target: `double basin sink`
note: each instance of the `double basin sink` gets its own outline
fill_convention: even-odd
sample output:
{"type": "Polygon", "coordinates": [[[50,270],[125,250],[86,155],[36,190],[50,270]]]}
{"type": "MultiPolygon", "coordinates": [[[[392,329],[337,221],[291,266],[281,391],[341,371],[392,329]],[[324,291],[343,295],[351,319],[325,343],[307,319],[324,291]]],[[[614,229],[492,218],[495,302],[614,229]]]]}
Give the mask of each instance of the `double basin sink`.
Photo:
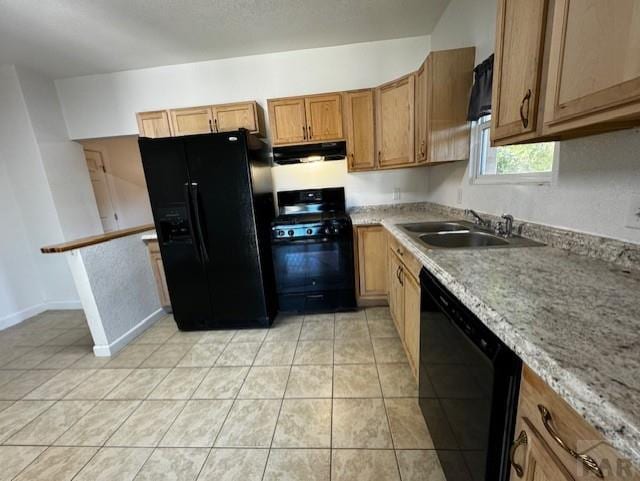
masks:
{"type": "Polygon", "coordinates": [[[397,225],[405,232],[430,248],[490,248],[499,247],[503,248],[544,246],[544,244],[516,235],[505,237],[496,235],[486,228],[464,220],[456,221],[409,223],[397,225]]]}

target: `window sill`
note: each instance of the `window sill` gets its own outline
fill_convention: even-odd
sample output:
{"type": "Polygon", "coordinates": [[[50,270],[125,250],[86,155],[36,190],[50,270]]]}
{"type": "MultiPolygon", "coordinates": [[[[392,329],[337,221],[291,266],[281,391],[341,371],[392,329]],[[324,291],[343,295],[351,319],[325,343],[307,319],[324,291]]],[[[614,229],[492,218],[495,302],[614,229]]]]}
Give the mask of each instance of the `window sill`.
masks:
{"type": "Polygon", "coordinates": [[[549,185],[552,181],[552,172],[547,173],[525,174],[513,174],[491,175],[485,175],[473,178],[471,182],[474,185],[498,185],[511,184],[515,185],[522,184],[528,184],[549,185]]]}

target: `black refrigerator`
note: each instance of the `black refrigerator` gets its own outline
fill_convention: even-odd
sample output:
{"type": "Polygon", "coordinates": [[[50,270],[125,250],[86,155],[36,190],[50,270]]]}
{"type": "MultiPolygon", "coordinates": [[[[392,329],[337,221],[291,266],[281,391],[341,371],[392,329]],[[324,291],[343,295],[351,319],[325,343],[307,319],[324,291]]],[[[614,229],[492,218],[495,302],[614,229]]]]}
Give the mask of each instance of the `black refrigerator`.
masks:
{"type": "Polygon", "coordinates": [[[139,145],[175,322],[181,330],[193,330],[258,326],[269,326],[277,311],[273,266],[270,247],[270,224],[275,212],[267,144],[243,130],[232,132],[157,139],[139,138],[139,145]]]}

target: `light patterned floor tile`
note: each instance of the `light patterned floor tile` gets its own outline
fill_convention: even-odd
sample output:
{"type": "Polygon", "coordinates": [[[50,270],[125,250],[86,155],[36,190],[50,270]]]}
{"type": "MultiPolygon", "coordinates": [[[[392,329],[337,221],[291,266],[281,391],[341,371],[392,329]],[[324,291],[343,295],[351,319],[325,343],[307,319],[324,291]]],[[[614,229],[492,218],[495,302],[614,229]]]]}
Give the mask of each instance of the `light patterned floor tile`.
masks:
{"type": "Polygon", "coordinates": [[[233,403],[233,400],[190,400],[178,416],[160,443],[160,446],[169,447],[211,447],[233,403]]]}
{"type": "Polygon", "coordinates": [[[344,319],[335,321],[335,339],[348,339],[369,338],[369,334],[368,325],[366,320],[353,320],[344,319]]]}
{"type": "Polygon", "coordinates": [[[213,367],[205,377],[192,397],[195,399],[232,399],[236,397],[250,368],[240,367],[213,367]]]}
{"type": "Polygon", "coordinates": [[[231,340],[231,342],[262,342],[265,338],[269,330],[264,328],[260,328],[258,329],[246,329],[238,330],[231,340]]]}
{"type": "Polygon", "coordinates": [[[132,481],[140,469],[152,453],[152,449],[148,448],[102,448],[86,465],[78,474],[73,481],[132,481]]]}
{"type": "Polygon", "coordinates": [[[278,341],[276,342],[264,342],[261,347],[255,359],[254,365],[292,365],[297,343],[296,341],[278,341]]]}
{"type": "Polygon", "coordinates": [[[269,447],[271,443],[281,403],[281,400],[236,400],[215,443],[216,447],[269,447]]]}
{"type": "Polygon", "coordinates": [[[213,449],[207,459],[200,475],[197,481],[261,481],[262,479],[269,452],[269,449],[213,449]]]}
{"type": "Polygon", "coordinates": [[[93,407],[94,401],[59,401],[52,406],[16,433],[6,441],[6,444],[29,445],[51,445],[55,440],[80,419],[93,407]]]}
{"type": "Polygon", "coordinates": [[[98,400],[103,398],[110,392],[133,371],[130,369],[102,369],[97,371],[82,382],[65,396],[65,399],[94,399],[98,400]]]}
{"type": "Polygon", "coordinates": [[[391,399],[385,399],[385,403],[395,448],[398,449],[433,449],[434,445],[428,430],[418,403],[416,398],[395,398],[391,399]]]}
{"type": "Polygon", "coordinates": [[[2,468],[0,471],[0,481],[10,481],[44,451],[47,448],[40,446],[0,446],[0,465],[2,468]]]}
{"type": "Polygon", "coordinates": [[[277,448],[329,448],[331,444],[331,399],[286,399],[283,403],[277,424],[272,447],[277,448]]]}
{"type": "Polygon", "coordinates": [[[54,401],[16,401],[14,404],[0,412],[0,442],[3,442],[17,432],[47,409],[54,404],[54,401]]]}
{"type": "Polygon", "coordinates": [[[137,368],[159,347],[157,345],[132,344],[125,347],[113,357],[111,361],[105,365],[105,367],[112,368],[137,368]]]}
{"type": "Polygon", "coordinates": [[[355,321],[366,321],[366,315],[364,309],[358,309],[360,310],[351,311],[339,312],[335,314],[335,318],[336,322],[344,320],[355,321]]]}
{"type": "Polygon", "coordinates": [[[399,338],[373,338],[372,340],[376,362],[379,363],[396,363],[407,362],[407,358],[402,343],[399,338]]]}
{"type": "Polygon", "coordinates": [[[96,370],[72,369],[66,369],[61,371],[49,380],[25,396],[25,399],[47,399],[56,400],[61,399],[84,380],[93,374],[96,370]]]}
{"type": "Polygon", "coordinates": [[[266,469],[263,481],[330,481],[330,471],[331,453],[329,449],[272,449],[270,452],[266,469]]]}
{"type": "Polygon", "coordinates": [[[136,476],[134,481],[195,481],[210,450],[202,448],[157,448],[148,459],[136,476]]]}
{"type": "Polygon", "coordinates": [[[213,366],[225,347],[225,344],[217,343],[202,343],[198,344],[195,344],[184,356],[177,364],[178,367],[209,367],[213,366]]]}
{"type": "Polygon", "coordinates": [[[50,447],[45,451],[32,463],[15,478],[14,481],[71,481],[80,470],[92,457],[96,452],[98,448],[82,447],[50,447]]]}
{"type": "Polygon", "coordinates": [[[448,481],[446,479],[436,451],[432,450],[397,450],[396,453],[401,475],[403,481],[448,481]]]}
{"type": "Polygon", "coordinates": [[[174,368],[160,383],[151,393],[148,398],[151,399],[189,399],[196,390],[207,373],[209,368],[174,368]]]}
{"type": "Polygon", "coordinates": [[[254,342],[244,342],[240,343],[228,343],[225,349],[216,361],[216,366],[250,366],[253,362],[260,347],[260,343],[254,342]]]}
{"type": "Polygon", "coordinates": [[[0,386],[0,399],[5,400],[16,400],[21,399],[26,395],[49,380],[56,375],[59,371],[51,370],[30,370],[23,373],[18,377],[11,380],[0,386]]]}
{"type": "Polygon", "coordinates": [[[106,441],[133,412],[138,406],[141,401],[100,401],[81,419],[55,441],[54,445],[73,446],[102,446],[106,441]]]}
{"type": "Polygon", "coordinates": [[[378,363],[377,367],[384,397],[418,397],[418,387],[417,382],[413,375],[410,367],[408,363],[400,363],[384,364],[378,363]]]}
{"type": "Polygon", "coordinates": [[[285,398],[328,398],[332,397],[332,388],[333,366],[297,366],[293,365],[291,369],[287,386],[285,393],[285,398]]]}
{"type": "Polygon", "coordinates": [[[253,366],[250,370],[238,395],[238,399],[281,399],[284,395],[290,370],[290,366],[253,366]]]}
{"type": "Polygon", "coordinates": [[[394,452],[393,450],[337,449],[332,450],[332,481],[400,481],[400,477],[394,452]]]}
{"type": "Polygon", "coordinates": [[[299,341],[297,346],[293,363],[297,365],[301,365],[305,364],[312,365],[326,364],[330,365],[333,364],[333,340],[318,340],[316,341],[299,341]]]}
{"type": "Polygon", "coordinates": [[[375,364],[347,364],[334,366],[333,383],[333,396],[336,398],[367,398],[382,397],[382,394],[378,378],[378,373],[375,364]]]}
{"type": "Polygon", "coordinates": [[[393,446],[384,405],[382,399],[333,399],[333,433],[332,442],[334,448],[372,448],[379,449],[392,448],[393,446]]]}
{"type": "Polygon", "coordinates": [[[373,348],[370,340],[368,339],[349,340],[345,339],[336,339],[334,345],[334,364],[360,364],[373,363],[374,361],[373,348]]]}
{"type": "Polygon", "coordinates": [[[136,369],[105,397],[108,399],[126,399],[124,400],[146,399],[151,392],[169,373],[171,369],[165,368],[150,368],[148,369],[136,369]]]}
{"type": "Polygon", "coordinates": [[[136,410],[120,427],[111,437],[106,444],[110,446],[133,447],[155,447],[159,442],[167,431],[175,419],[185,406],[185,401],[144,401],[136,410]]]}
{"type": "Polygon", "coordinates": [[[186,354],[192,346],[191,344],[165,344],[160,346],[152,346],[156,349],[141,363],[140,367],[147,368],[174,368],[178,363],[186,354]]]}
{"type": "Polygon", "coordinates": [[[300,340],[332,340],[334,337],[334,322],[333,316],[328,320],[309,320],[305,317],[300,335],[300,340]]]}

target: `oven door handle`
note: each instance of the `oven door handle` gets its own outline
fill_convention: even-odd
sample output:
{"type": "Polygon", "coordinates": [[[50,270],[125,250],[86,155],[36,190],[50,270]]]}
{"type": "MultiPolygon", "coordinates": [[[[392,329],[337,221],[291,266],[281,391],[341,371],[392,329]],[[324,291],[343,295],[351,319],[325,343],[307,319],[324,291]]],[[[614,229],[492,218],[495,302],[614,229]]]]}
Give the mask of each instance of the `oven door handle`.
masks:
{"type": "Polygon", "coordinates": [[[327,243],[342,240],[339,238],[326,238],[304,239],[289,239],[286,238],[282,239],[274,239],[274,245],[284,245],[311,244],[327,243]]]}

